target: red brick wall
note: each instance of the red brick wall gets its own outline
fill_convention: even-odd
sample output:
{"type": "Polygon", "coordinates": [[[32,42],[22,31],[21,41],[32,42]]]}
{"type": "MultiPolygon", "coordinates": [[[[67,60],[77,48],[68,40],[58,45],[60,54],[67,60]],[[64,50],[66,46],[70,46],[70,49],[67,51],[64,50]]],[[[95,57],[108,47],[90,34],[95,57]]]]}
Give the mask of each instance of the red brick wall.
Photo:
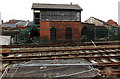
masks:
{"type": "Polygon", "coordinates": [[[81,37],[81,29],[82,27],[81,22],[72,22],[66,21],[68,22],[54,21],[41,21],[40,24],[40,38],[44,40],[45,39],[51,40],[50,39],[50,28],[55,27],[57,30],[56,35],[56,39],[59,40],[66,40],[66,28],[68,27],[72,28],[72,39],[75,40],[79,40],[81,37]]]}
{"type": "Polygon", "coordinates": [[[50,32],[49,28],[50,30],[49,22],[40,22],[40,39],[43,40],[48,39],[49,41],[50,37],[50,32]]]}

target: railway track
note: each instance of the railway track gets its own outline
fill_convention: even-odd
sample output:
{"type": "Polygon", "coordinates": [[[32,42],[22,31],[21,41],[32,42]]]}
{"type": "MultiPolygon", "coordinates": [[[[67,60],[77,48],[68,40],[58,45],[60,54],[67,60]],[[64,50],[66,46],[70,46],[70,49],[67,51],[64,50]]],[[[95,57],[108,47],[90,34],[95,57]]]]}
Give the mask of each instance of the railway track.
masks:
{"type": "MultiPolygon", "coordinates": [[[[106,67],[114,67],[119,68],[120,66],[120,46],[118,45],[105,45],[101,46],[68,46],[70,47],[65,46],[61,47],[63,46],[57,47],[59,46],[55,47],[54,46],[52,47],[44,47],[32,48],[28,48],[20,49],[22,48],[17,48],[17,50],[10,50],[15,48],[12,48],[2,49],[1,55],[4,54],[8,54],[8,56],[3,56],[0,61],[2,61],[4,63],[17,63],[25,61],[36,60],[47,60],[64,59],[75,59],[77,58],[84,59],[94,64],[95,63],[97,63],[97,65],[95,64],[96,65],[92,65],[97,68],[106,67]]],[[[120,71],[114,71],[113,70],[112,75],[120,75],[119,72],[120,71]]],[[[103,75],[106,75],[106,72],[104,71],[99,72],[103,75]]]]}
{"type": "MultiPolygon", "coordinates": [[[[13,49],[15,50],[11,49],[13,50],[9,49],[4,49],[0,50],[2,51],[0,54],[6,54],[4,53],[10,54],[23,53],[29,53],[42,52],[55,52],[64,51],[62,52],[69,51],[76,51],[89,50],[104,50],[102,51],[107,50],[109,50],[120,49],[120,45],[115,45],[117,46],[111,45],[108,46],[108,45],[105,46],[86,46],[78,47],[80,46],[71,47],[67,48],[69,47],[60,48],[62,47],[53,48],[55,47],[50,48],[46,47],[48,48],[34,48],[36,49],[32,48],[18,49],[13,49]]],[[[118,50],[118,52],[119,52],[119,51],[118,50]]]]}
{"type": "Polygon", "coordinates": [[[9,54],[9,56],[5,57],[0,57],[3,59],[0,61],[4,62],[23,61],[38,60],[46,60],[61,59],[66,59],[81,58],[87,59],[89,61],[93,63],[107,63],[107,62],[111,64],[99,64],[105,66],[109,65],[107,66],[112,65],[120,65],[119,63],[120,53],[120,46],[104,46],[106,47],[96,46],[97,47],[93,46],[92,48],[92,46],[88,48],[88,46],[85,47],[77,48],[72,49],[74,48],[70,49],[72,48],[62,49],[64,48],[58,49],[53,49],[45,50],[47,49],[37,50],[33,50],[27,51],[29,50],[23,51],[18,50],[20,51],[4,51],[1,53],[0,54],[9,54]],[[115,62],[118,64],[113,64],[111,63],[115,62]],[[98,61],[95,61],[96,60],[98,61]]]}
{"type": "MultiPolygon", "coordinates": [[[[120,70],[111,70],[111,73],[109,74],[114,75],[120,75],[120,70]]],[[[107,75],[109,73],[104,70],[103,70],[99,72],[101,73],[99,74],[103,75],[107,75]]]]}
{"type": "MultiPolygon", "coordinates": [[[[17,45],[3,45],[0,47],[5,48],[29,48],[42,47],[61,47],[65,46],[63,47],[72,46],[88,46],[95,45],[91,42],[76,42],[78,43],[74,42],[76,43],[59,43],[45,44],[31,44],[17,45]]],[[[108,41],[104,42],[94,42],[97,46],[102,45],[120,45],[120,41],[108,41]]]]}

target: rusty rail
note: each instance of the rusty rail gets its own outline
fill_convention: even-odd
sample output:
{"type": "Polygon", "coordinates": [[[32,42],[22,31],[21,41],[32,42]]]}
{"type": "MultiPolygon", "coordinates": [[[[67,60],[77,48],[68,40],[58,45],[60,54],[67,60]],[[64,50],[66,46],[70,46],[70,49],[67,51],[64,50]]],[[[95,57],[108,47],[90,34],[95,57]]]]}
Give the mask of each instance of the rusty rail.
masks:
{"type": "MultiPolygon", "coordinates": [[[[2,50],[2,52],[0,54],[4,54],[5,53],[10,54],[23,53],[31,53],[44,52],[57,52],[64,51],[62,52],[67,51],[76,51],[89,50],[101,50],[114,49],[120,49],[120,46],[116,46],[106,47],[101,47],[97,46],[99,47],[88,47],[90,48],[87,47],[81,48],[67,49],[53,49],[45,50],[47,49],[43,50],[36,50],[22,51],[11,51],[9,50],[5,51],[7,50],[2,50]]],[[[119,50],[116,52],[120,52],[119,50]]]]}
{"type": "MultiPolygon", "coordinates": [[[[39,56],[21,56],[21,57],[1,57],[2,59],[18,59],[18,58],[21,58],[22,59],[22,58],[62,57],[62,56],[68,56],[69,57],[69,56],[75,56],[77,58],[78,56],[79,58],[119,58],[120,57],[120,55],[115,55],[115,56],[81,56],[81,55],[86,55],[90,53],[65,53],[65,54],[53,54],[53,55],[51,54],[51,55],[39,55],[39,56]],[[79,57],[80,56],[80,57],[79,57]]],[[[92,53],[92,54],[95,54],[95,53],[92,53]]]]}
{"type": "MultiPolygon", "coordinates": [[[[111,73],[111,75],[120,75],[120,70],[112,70],[111,73]]],[[[107,75],[107,72],[103,70],[99,72],[101,75],[107,75]]]]}
{"type": "MultiPolygon", "coordinates": [[[[68,56],[69,54],[66,55],[66,54],[64,56],[63,55],[54,55],[54,56],[53,55],[44,55],[44,56],[28,56],[26,57],[26,56],[23,56],[23,57],[7,57],[7,58],[2,58],[2,60],[1,60],[2,62],[6,62],[6,61],[9,62],[9,61],[29,61],[29,60],[53,60],[53,59],[73,59],[73,58],[85,58],[85,59],[94,59],[95,58],[96,59],[96,58],[99,58],[100,59],[100,58],[119,58],[120,57],[120,55],[119,56],[103,56],[101,57],[101,56],[83,56],[83,57],[80,56],[75,56],[73,57],[73,56],[68,56]],[[50,56],[48,57],[48,56],[50,56]],[[66,57],[67,56],[67,57],[66,57]]],[[[110,63],[103,64],[103,63],[98,63],[102,65],[109,65],[110,63]]],[[[112,62],[114,65],[117,64],[115,62],[112,62]]],[[[120,65],[120,62],[119,65],[120,65]]]]}
{"type": "Polygon", "coordinates": [[[106,59],[113,58],[119,58],[120,56],[120,55],[110,56],[109,55],[107,56],[101,55],[103,54],[116,53],[120,53],[120,50],[109,51],[105,51],[99,52],[101,51],[93,52],[93,50],[97,51],[95,50],[106,50],[111,49],[109,50],[113,49],[111,50],[116,49],[120,49],[120,46],[103,47],[96,46],[98,47],[88,47],[90,48],[86,47],[81,48],[69,49],[56,49],[44,50],[46,49],[42,50],[38,50],[26,51],[4,51],[0,54],[22,54],[27,53],[31,54],[34,53],[38,53],[38,55],[39,56],[24,56],[16,57],[18,56],[8,57],[1,57],[2,59],[1,61],[5,62],[5,61],[9,62],[10,61],[22,61],[37,60],[46,60],[51,59],[49,60],[54,59],[65,59],[80,58],[84,58],[89,60],[90,59],[97,59],[108,58],[106,59]],[[85,51],[87,50],[91,50],[89,53],[85,52],[84,53],[80,53],[79,51],[85,51]],[[43,53],[41,52],[45,53],[43,52],[48,52],[48,54],[46,55],[39,55],[39,53],[43,53]],[[72,51],[77,51],[79,52],[77,53],[72,53],[72,51]],[[52,52],[57,54],[49,54],[50,51],[51,52],[52,52]],[[94,56],[94,54],[98,54],[101,56],[94,56]],[[58,54],[57,53],[57,52],[61,52],[62,50],[62,53],[58,54]],[[67,53],[63,53],[65,52],[67,51],[67,53]],[[90,55],[88,56],[85,55],[90,55]],[[81,56],[82,55],[84,56],[81,56]]]}
{"type": "MultiPolygon", "coordinates": [[[[33,44],[19,45],[3,45],[0,47],[7,48],[24,48],[22,47],[27,48],[40,47],[61,47],[65,46],[63,47],[70,46],[87,46],[94,45],[90,42],[78,42],[68,43],[64,42],[66,43],[59,43],[45,44],[47,45],[43,44],[33,44]]],[[[107,41],[105,42],[95,42],[95,43],[97,46],[102,45],[120,45],[120,41],[107,41]]]]}

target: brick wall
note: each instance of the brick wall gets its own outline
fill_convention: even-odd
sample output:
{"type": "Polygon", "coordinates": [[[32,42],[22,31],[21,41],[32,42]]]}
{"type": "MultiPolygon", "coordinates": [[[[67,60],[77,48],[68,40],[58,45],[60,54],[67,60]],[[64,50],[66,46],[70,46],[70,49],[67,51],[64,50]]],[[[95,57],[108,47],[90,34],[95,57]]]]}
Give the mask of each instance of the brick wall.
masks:
{"type": "Polygon", "coordinates": [[[56,39],[59,40],[66,40],[66,28],[68,27],[72,28],[72,40],[80,40],[81,36],[81,29],[82,27],[81,22],[76,22],[78,21],[73,22],[65,21],[67,22],[55,21],[41,21],[40,24],[40,37],[42,40],[46,39],[50,40],[50,30],[52,27],[56,28],[57,32],[56,33],[56,39]]]}

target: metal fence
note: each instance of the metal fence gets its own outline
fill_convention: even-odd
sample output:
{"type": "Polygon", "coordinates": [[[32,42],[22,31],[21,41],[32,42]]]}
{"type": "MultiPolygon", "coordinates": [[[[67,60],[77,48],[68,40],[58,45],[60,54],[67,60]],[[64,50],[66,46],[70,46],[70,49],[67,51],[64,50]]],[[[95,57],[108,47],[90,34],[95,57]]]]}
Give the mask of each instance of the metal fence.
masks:
{"type": "Polygon", "coordinates": [[[82,59],[68,59],[66,60],[60,59],[58,60],[33,60],[28,62],[24,62],[19,64],[15,64],[8,67],[6,69],[1,77],[2,79],[9,78],[11,79],[15,77],[17,78],[21,77],[24,78],[28,77],[33,78],[39,77],[40,78],[58,78],[73,77],[77,79],[77,78],[88,77],[96,77],[98,74],[98,70],[91,67],[92,64],[82,59]]]}

